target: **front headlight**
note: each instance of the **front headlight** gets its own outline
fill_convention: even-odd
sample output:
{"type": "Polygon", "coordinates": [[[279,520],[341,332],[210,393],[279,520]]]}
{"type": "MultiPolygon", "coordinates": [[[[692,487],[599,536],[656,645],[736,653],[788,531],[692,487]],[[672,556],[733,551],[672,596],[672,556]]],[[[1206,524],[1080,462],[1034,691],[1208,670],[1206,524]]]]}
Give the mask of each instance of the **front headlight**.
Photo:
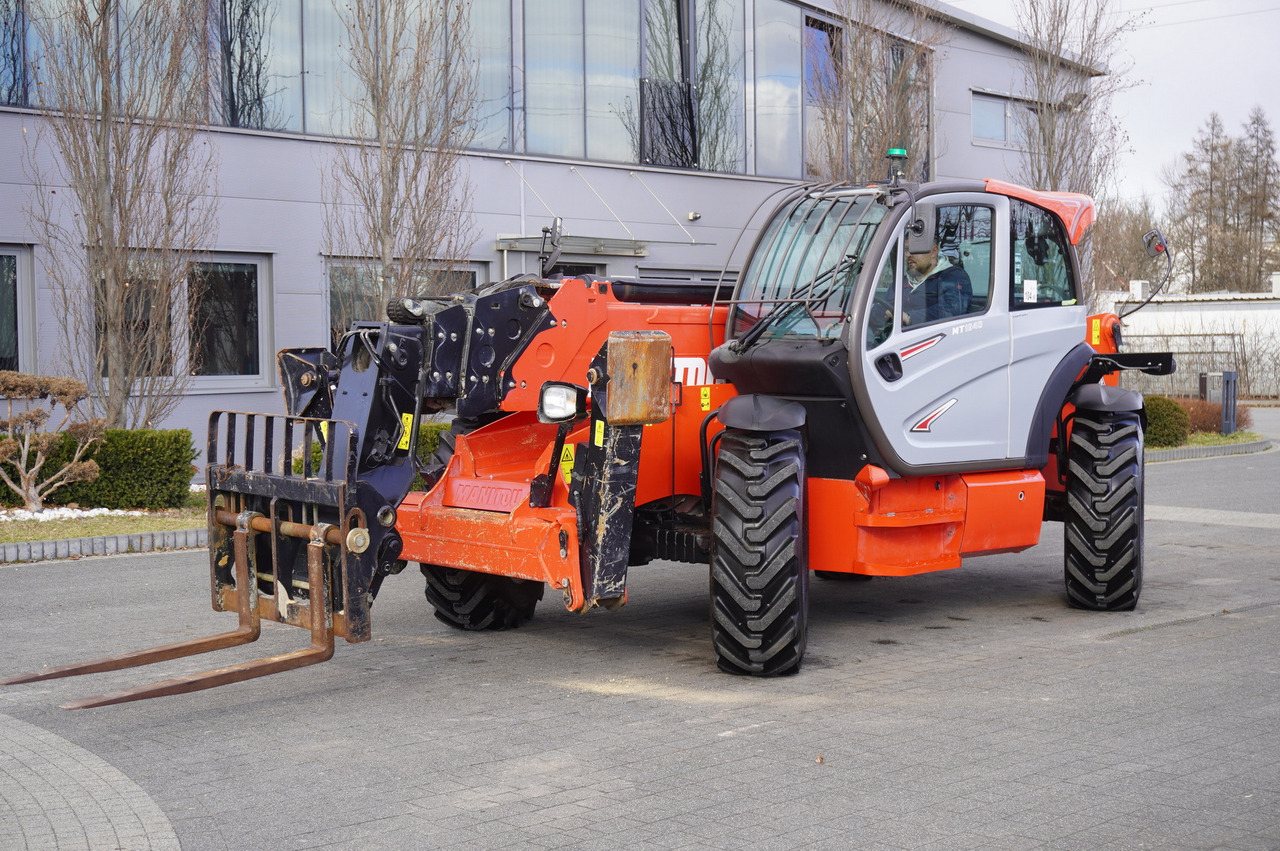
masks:
{"type": "Polygon", "coordinates": [[[538,412],[539,421],[546,423],[556,423],[572,421],[586,416],[587,389],[571,383],[550,381],[543,384],[540,393],[538,412]]]}

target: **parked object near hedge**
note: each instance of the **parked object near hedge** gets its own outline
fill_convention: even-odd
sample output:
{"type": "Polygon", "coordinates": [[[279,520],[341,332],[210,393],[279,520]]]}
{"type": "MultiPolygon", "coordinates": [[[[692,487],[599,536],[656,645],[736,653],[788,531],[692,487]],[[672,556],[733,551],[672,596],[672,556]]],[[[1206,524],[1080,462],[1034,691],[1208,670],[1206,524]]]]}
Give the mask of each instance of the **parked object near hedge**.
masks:
{"type": "Polygon", "coordinates": [[[37,512],[44,510],[44,500],[57,489],[74,482],[90,482],[100,477],[99,465],[88,456],[91,447],[102,438],[104,421],[100,419],[72,421],[76,408],[88,395],[87,385],[73,378],[36,376],[6,370],[0,372],[0,397],[5,398],[5,418],[0,421],[0,478],[22,501],[27,510],[37,512]],[[57,450],[69,442],[69,452],[51,461],[57,450]],[[49,425],[59,407],[64,411],[61,418],[50,430],[49,425]]]}

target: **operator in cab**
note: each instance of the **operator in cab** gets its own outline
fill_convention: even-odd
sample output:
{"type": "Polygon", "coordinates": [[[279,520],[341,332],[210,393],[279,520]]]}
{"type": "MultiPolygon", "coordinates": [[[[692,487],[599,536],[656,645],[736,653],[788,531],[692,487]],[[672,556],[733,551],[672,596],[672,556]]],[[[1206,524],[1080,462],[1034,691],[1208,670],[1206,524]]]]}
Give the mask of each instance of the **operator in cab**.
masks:
{"type": "Polygon", "coordinates": [[[906,253],[906,273],[903,298],[903,326],[917,325],[967,313],[972,299],[972,285],[968,274],[961,266],[955,265],[945,256],[940,255],[939,246],[934,244],[928,253],[906,253]]]}

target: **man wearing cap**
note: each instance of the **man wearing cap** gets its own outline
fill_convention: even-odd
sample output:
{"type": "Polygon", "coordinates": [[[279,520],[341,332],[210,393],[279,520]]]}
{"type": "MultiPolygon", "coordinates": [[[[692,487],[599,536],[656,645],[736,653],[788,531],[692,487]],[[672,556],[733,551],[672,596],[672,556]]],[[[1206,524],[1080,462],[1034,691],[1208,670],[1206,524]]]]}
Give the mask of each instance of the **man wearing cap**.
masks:
{"type": "Polygon", "coordinates": [[[939,254],[939,247],[935,244],[927,253],[906,254],[907,274],[905,284],[903,326],[917,325],[951,316],[962,315],[968,313],[972,297],[972,285],[969,277],[963,268],[952,264],[948,258],[939,254]]]}

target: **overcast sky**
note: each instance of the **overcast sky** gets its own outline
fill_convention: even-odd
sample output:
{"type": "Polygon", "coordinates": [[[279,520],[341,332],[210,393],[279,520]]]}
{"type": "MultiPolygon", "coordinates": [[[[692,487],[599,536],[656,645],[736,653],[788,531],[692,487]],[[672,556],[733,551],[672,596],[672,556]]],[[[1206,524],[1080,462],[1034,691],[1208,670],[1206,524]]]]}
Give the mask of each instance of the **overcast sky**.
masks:
{"type": "MultiPolygon", "coordinates": [[[[1162,168],[1190,149],[1193,138],[1212,112],[1219,113],[1229,134],[1238,135],[1253,106],[1261,106],[1274,130],[1280,135],[1280,0],[1118,0],[1118,8],[1133,15],[1144,13],[1142,27],[1128,38],[1128,53],[1134,64],[1130,75],[1140,84],[1116,98],[1114,109],[1128,132],[1132,153],[1122,159],[1121,192],[1125,197],[1151,196],[1158,206],[1167,190],[1160,178],[1162,168]]],[[[945,0],[953,6],[1015,29],[1017,25],[1012,0],[945,0]]]]}

